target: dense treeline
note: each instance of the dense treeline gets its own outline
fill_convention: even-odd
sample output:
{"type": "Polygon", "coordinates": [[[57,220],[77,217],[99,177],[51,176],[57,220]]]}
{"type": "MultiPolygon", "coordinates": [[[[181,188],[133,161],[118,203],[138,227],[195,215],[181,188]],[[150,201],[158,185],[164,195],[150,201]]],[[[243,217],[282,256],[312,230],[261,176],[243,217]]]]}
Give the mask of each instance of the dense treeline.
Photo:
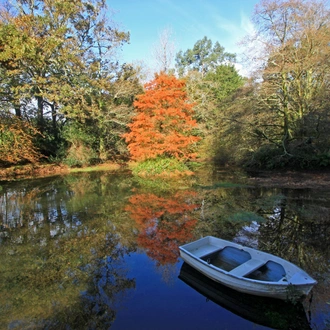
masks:
{"type": "Polygon", "coordinates": [[[0,12],[1,21],[0,30],[0,73],[1,77],[0,98],[1,124],[0,150],[2,163],[7,164],[28,161],[35,161],[46,157],[50,160],[64,160],[70,165],[81,165],[96,161],[103,161],[118,155],[125,146],[119,135],[124,132],[129,121],[134,95],[143,90],[137,76],[137,71],[129,65],[120,65],[116,58],[116,49],[129,40],[129,35],[117,29],[114,23],[108,22],[105,13],[105,2],[101,0],[83,1],[60,0],[62,1],[45,0],[27,1],[19,0],[7,4],[0,12]],[[8,145],[11,151],[7,153],[8,145]]]}
{"type": "Polygon", "coordinates": [[[310,168],[330,166],[330,141],[327,133],[330,128],[328,111],[329,103],[329,39],[330,35],[329,10],[324,1],[308,0],[263,0],[256,7],[252,18],[257,33],[245,38],[246,67],[250,69],[249,78],[241,77],[236,68],[236,54],[229,53],[217,42],[213,43],[206,37],[196,42],[192,49],[177,52],[175,68],[169,68],[169,55],[165,48],[156,54],[161,67],[154,79],[142,87],[139,68],[119,63],[116,53],[124,43],[129,42],[129,34],[118,29],[110,19],[104,0],[57,1],[43,0],[16,0],[6,4],[0,11],[0,165],[4,166],[38,161],[63,162],[71,166],[81,166],[109,160],[128,160],[130,156],[143,161],[153,158],[166,157],[186,161],[177,142],[186,148],[185,153],[195,154],[202,159],[208,158],[222,164],[244,165],[254,168],[276,168],[281,167],[310,168]],[[184,95],[179,104],[176,95],[184,95]],[[155,135],[157,148],[152,147],[155,135]],[[195,112],[188,110],[192,104],[195,112]],[[148,147],[139,146],[141,141],[148,147]]]}
{"type": "Polygon", "coordinates": [[[235,109],[236,120],[244,123],[247,132],[252,138],[251,142],[253,146],[246,155],[247,162],[253,166],[280,167],[288,166],[301,167],[313,167],[326,166],[330,165],[329,140],[328,136],[329,126],[329,61],[330,14],[325,1],[313,1],[283,0],[281,1],[264,1],[257,5],[254,17],[254,21],[257,31],[254,40],[248,39],[247,43],[255,42],[259,43],[259,52],[254,51],[250,59],[259,64],[253,81],[258,83],[246,91],[243,97],[247,97],[250,103],[242,103],[238,97],[230,108],[236,107],[235,103],[239,102],[237,115],[235,109]]]}

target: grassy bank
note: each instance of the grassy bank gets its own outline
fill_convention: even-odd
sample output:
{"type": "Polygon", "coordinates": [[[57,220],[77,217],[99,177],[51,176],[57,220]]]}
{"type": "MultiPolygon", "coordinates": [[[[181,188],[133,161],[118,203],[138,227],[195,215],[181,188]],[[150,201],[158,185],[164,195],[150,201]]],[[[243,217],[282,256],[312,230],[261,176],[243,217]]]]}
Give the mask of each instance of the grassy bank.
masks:
{"type": "Polygon", "coordinates": [[[35,164],[14,166],[6,168],[0,168],[0,181],[13,181],[23,179],[41,177],[45,177],[49,176],[65,174],[77,172],[102,171],[106,171],[117,170],[122,166],[114,163],[106,163],[95,166],[80,168],[71,168],[67,166],[63,165],[53,164],[35,164]]]}

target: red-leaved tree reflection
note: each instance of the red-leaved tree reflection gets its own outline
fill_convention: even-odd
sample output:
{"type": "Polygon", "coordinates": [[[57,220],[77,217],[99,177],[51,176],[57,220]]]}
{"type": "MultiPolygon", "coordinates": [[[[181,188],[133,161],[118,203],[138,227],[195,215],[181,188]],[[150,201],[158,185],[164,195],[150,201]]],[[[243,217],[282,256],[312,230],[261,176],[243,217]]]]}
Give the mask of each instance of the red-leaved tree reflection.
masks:
{"type": "Polygon", "coordinates": [[[189,215],[198,206],[192,202],[195,193],[191,192],[179,192],[169,198],[163,197],[159,197],[154,194],[149,193],[145,194],[137,194],[130,197],[126,210],[130,213],[131,218],[135,220],[139,228],[138,245],[146,249],[147,255],[158,262],[158,266],[176,262],[179,254],[178,246],[190,239],[192,236],[192,231],[197,220],[189,215]]]}

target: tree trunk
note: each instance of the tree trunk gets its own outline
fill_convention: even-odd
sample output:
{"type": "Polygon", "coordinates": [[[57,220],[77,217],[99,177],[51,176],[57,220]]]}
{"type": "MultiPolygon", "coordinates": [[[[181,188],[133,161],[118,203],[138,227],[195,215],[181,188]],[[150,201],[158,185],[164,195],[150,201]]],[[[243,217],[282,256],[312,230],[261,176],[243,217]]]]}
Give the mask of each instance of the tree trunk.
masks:
{"type": "Polygon", "coordinates": [[[58,132],[57,127],[56,114],[55,103],[51,103],[53,104],[50,104],[52,117],[52,123],[53,133],[55,141],[59,140],[58,139],[58,132]]]}
{"type": "Polygon", "coordinates": [[[22,115],[20,105],[15,104],[14,106],[15,110],[15,115],[20,118],[22,117],[22,115]]]}
{"type": "Polygon", "coordinates": [[[43,110],[43,98],[41,96],[37,96],[37,103],[38,107],[37,114],[37,120],[38,130],[41,132],[39,133],[43,133],[44,129],[44,125],[43,110]]]}

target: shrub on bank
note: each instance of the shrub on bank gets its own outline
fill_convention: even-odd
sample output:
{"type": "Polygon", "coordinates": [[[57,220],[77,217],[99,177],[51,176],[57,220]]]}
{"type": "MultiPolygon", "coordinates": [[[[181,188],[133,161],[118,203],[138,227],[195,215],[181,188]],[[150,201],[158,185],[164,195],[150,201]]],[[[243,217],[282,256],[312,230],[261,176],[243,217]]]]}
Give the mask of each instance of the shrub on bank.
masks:
{"type": "Polygon", "coordinates": [[[191,175],[194,173],[190,169],[187,164],[176,159],[172,158],[158,157],[159,158],[148,159],[142,162],[139,162],[131,165],[133,175],[142,176],[162,176],[166,177],[187,175],[191,175]]]}

